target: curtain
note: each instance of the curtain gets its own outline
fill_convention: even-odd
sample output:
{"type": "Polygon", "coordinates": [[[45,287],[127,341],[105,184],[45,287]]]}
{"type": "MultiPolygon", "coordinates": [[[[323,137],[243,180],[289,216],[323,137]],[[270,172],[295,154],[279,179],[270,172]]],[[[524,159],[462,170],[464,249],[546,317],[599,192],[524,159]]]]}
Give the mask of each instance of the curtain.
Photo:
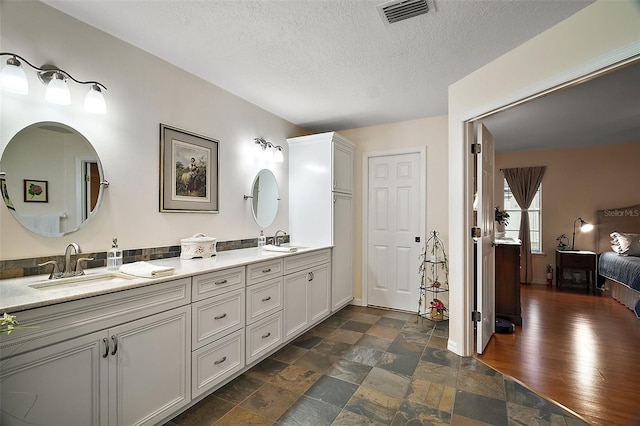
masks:
{"type": "Polygon", "coordinates": [[[519,237],[522,243],[521,248],[521,260],[520,283],[531,283],[533,274],[530,234],[530,227],[528,209],[542,181],[547,166],[540,166],[538,167],[514,168],[503,169],[504,176],[516,201],[521,208],[521,220],[519,230],[519,237]]]}

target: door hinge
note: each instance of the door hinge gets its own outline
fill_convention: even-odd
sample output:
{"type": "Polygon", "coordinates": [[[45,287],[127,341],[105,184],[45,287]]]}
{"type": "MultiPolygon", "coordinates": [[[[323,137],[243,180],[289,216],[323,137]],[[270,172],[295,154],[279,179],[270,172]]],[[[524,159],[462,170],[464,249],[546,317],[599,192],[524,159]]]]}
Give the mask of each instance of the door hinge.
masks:
{"type": "Polygon", "coordinates": [[[481,144],[477,143],[473,143],[472,145],[471,143],[471,153],[474,154],[480,154],[481,152],[481,144]]]}
{"type": "Polygon", "coordinates": [[[471,315],[472,322],[481,322],[482,320],[482,316],[481,312],[477,311],[473,311],[472,310],[471,315]]]}
{"type": "Polygon", "coordinates": [[[482,231],[480,227],[472,227],[471,230],[471,237],[474,238],[481,238],[482,236],[482,231]]]}

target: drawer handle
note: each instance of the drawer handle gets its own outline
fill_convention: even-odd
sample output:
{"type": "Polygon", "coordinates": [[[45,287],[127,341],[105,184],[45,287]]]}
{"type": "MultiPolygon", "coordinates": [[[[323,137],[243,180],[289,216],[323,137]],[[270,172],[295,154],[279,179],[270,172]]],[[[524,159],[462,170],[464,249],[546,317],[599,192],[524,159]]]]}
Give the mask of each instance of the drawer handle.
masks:
{"type": "Polygon", "coordinates": [[[310,282],[314,279],[314,275],[313,272],[309,272],[308,275],[308,281],[310,282]]]}
{"type": "Polygon", "coordinates": [[[263,268],[262,273],[267,273],[271,272],[271,268],[266,268],[268,269],[264,269],[263,268]]]}
{"type": "Polygon", "coordinates": [[[118,348],[118,344],[117,339],[115,335],[112,335],[111,338],[114,344],[114,348],[112,352],[111,351],[111,355],[115,355],[117,352],[118,348]]]}
{"type": "Polygon", "coordinates": [[[215,320],[217,320],[225,318],[227,315],[225,312],[224,314],[217,316],[214,317],[215,320]]]}
{"type": "Polygon", "coordinates": [[[215,281],[214,284],[216,285],[220,285],[225,284],[229,281],[226,279],[219,281],[215,281]]]}
{"type": "Polygon", "coordinates": [[[214,365],[218,365],[226,361],[226,356],[224,357],[223,358],[219,360],[214,362],[214,365]]]}
{"type": "Polygon", "coordinates": [[[105,358],[107,358],[109,354],[109,343],[107,338],[102,338],[103,342],[105,345],[105,351],[102,357],[105,358]]]}
{"type": "Polygon", "coordinates": [[[263,298],[262,301],[265,302],[271,300],[271,299],[270,295],[269,297],[263,298]]]}
{"type": "Polygon", "coordinates": [[[269,332],[261,337],[264,339],[267,338],[271,336],[271,333],[269,332]]]}

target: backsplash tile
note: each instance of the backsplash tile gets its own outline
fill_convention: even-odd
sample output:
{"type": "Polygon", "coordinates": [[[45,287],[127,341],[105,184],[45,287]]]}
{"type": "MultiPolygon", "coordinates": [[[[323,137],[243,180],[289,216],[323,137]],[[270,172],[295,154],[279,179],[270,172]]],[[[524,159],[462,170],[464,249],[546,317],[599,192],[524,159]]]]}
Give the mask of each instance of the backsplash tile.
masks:
{"type": "MultiPolygon", "coordinates": [[[[5,279],[47,274],[51,272],[52,265],[40,266],[37,265],[53,260],[57,261],[61,269],[64,265],[65,257],[63,254],[58,256],[51,256],[10,260],[0,260],[0,280],[5,279]]],[[[138,261],[145,261],[179,257],[181,249],[180,245],[173,245],[171,246],[123,250],[123,263],[132,263],[138,261]]],[[[257,247],[257,238],[252,239],[234,240],[217,242],[216,251],[221,252],[231,250],[257,247]]],[[[83,253],[76,255],[72,255],[72,262],[75,262],[78,257],[89,257],[94,259],[86,262],[82,269],[88,269],[106,266],[106,252],[83,253]]],[[[285,244],[289,242],[289,234],[284,237],[285,244]]]]}

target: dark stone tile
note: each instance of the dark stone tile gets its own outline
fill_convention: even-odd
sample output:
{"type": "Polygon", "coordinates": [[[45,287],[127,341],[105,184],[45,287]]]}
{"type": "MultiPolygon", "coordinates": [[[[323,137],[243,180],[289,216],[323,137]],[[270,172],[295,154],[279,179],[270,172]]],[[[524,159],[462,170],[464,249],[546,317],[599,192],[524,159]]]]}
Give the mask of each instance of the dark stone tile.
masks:
{"type": "Polygon", "coordinates": [[[301,347],[293,345],[288,345],[283,348],[269,357],[278,361],[290,364],[306,353],[308,349],[301,347]]]}
{"type": "Polygon", "coordinates": [[[399,319],[404,321],[408,321],[415,320],[416,318],[416,314],[414,313],[402,312],[397,311],[393,311],[389,310],[391,311],[386,311],[383,315],[383,317],[399,319]]]}
{"type": "Polygon", "coordinates": [[[431,338],[430,334],[416,332],[404,330],[402,329],[401,334],[406,341],[413,344],[421,346],[422,350],[426,346],[431,338]]]}
{"type": "Polygon", "coordinates": [[[294,362],[293,364],[305,369],[310,370],[321,373],[323,373],[330,368],[333,363],[330,357],[318,352],[314,350],[311,350],[294,362]]]}
{"type": "Polygon", "coordinates": [[[311,349],[323,340],[323,338],[319,336],[305,334],[295,340],[292,344],[293,345],[307,349],[311,349]]]}
{"type": "Polygon", "coordinates": [[[277,420],[282,414],[288,410],[297,399],[298,395],[281,387],[267,383],[248,398],[241,403],[240,406],[272,421],[277,420]]]}
{"type": "Polygon", "coordinates": [[[343,408],[358,388],[358,385],[351,383],[325,375],[318,380],[306,391],[305,395],[336,407],[343,408]]]}
{"type": "Polygon", "coordinates": [[[292,392],[298,395],[302,395],[306,391],[321,377],[320,373],[305,369],[295,365],[291,365],[272,378],[269,383],[279,386],[292,392]]]}
{"type": "Polygon", "coordinates": [[[335,420],[333,425],[340,426],[386,426],[386,423],[381,423],[369,418],[362,415],[357,414],[345,409],[343,409],[335,420]]]}
{"type": "Polygon", "coordinates": [[[435,336],[431,336],[427,345],[427,347],[431,348],[447,350],[448,338],[439,337],[435,336]]]}
{"type": "Polygon", "coordinates": [[[391,318],[382,316],[376,323],[376,325],[384,326],[394,328],[400,329],[405,325],[406,321],[399,319],[391,318]]]}
{"type": "Polygon", "coordinates": [[[325,375],[356,384],[361,384],[373,367],[368,365],[344,359],[341,359],[332,365],[325,373],[325,375]]]}
{"type": "Polygon", "coordinates": [[[374,389],[386,395],[399,400],[403,399],[409,388],[410,378],[376,367],[374,367],[360,386],[374,389]]]}
{"type": "Polygon", "coordinates": [[[221,388],[214,392],[214,395],[227,401],[237,404],[241,402],[266,383],[263,381],[249,376],[245,373],[225,385],[221,388]]]}
{"type": "Polygon", "coordinates": [[[281,371],[288,367],[288,364],[269,358],[267,358],[258,364],[253,367],[245,373],[249,376],[266,382],[272,377],[276,375],[281,371]]]}
{"type": "Polygon", "coordinates": [[[414,315],[414,319],[406,321],[402,328],[402,332],[411,332],[418,333],[426,335],[432,335],[434,328],[433,322],[427,320],[421,319],[416,319],[418,315],[414,315]]]}
{"type": "Polygon", "coordinates": [[[334,316],[330,316],[330,317],[323,321],[320,325],[321,326],[327,327],[335,329],[340,327],[349,320],[347,320],[347,319],[334,316]]]}
{"type": "Polygon", "coordinates": [[[341,358],[352,348],[352,345],[344,342],[325,339],[313,348],[313,351],[323,354],[329,358],[332,362],[336,362],[341,358]]]}
{"type": "Polygon", "coordinates": [[[420,359],[416,357],[410,357],[397,354],[390,352],[386,352],[375,366],[380,368],[409,377],[413,375],[420,359]]]}
{"type": "Polygon", "coordinates": [[[562,415],[566,415],[567,413],[555,404],[534,393],[518,383],[508,379],[504,379],[504,385],[506,396],[506,400],[511,403],[513,403],[545,412],[562,415]]]}
{"type": "Polygon", "coordinates": [[[386,351],[392,342],[392,340],[382,338],[365,334],[356,343],[356,345],[370,348],[382,351],[386,351]]]}
{"type": "Polygon", "coordinates": [[[363,335],[363,333],[349,330],[342,328],[338,328],[332,332],[332,333],[325,337],[325,340],[339,341],[352,345],[356,343],[363,335]]]}
{"type": "Polygon", "coordinates": [[[387,425],[390,424],[397,410],[400,406],[402,400],[394,398],[379,391],[373,388],[368,388],[361,385],[356,391],[345,407],[346,410],[369,419],[375,422],[387,425]]]}
{"type": "MultiPolygon", "coordinates": [[[[217,426],[251,426],[249,425],[258,426],[272,425],[273,421],[263,417],[258,414],[240,406],[237,406],[214,424],[217,426]]],[[[209,426],[209,423],[204,423],[197,426],[209,426]]]]}
{"type": "Polygon", "coordinates": [[[439,349],[426,347],[421,358],[424,361],[451,367],[455,366],[457,368],[459,365],[461,357],[445,349],[439,349]]]}
{"type": "Polygon", "coordinates": [[[234,408],[235,404],[212,395],[204,399],[181,414],[173,419],[169,424],[181,426],[198,426],[206,424],[208,425],[214,423],[234,408]]]}
{"type": "MultiPolygon", "coordinates": [[[[380,319],[381,315],[380,315],[369,313],[361,312],[363,313],[355,313],[351,318],[351,320],[372,324],[374,324],[380,319]]],[[[373,312],[371,311],[366,311],[369,312],[373,312]]]]}
{"type": "Polygon", "coordinates": [[[347,321],[346,323],[341,326],[341,328],[345,329],[362,333],[366,332],[371,326],[372,325],[368,323],[364,323],[356,321],[347,321]]]}
{"type": "Polygon", "coordinates": [[[276,422],[276,425],[300,425],[327,426],[331,425],[340,412],[340,408],[324,403],[318,400],[303,396],[276,422]]]}
{"type": "Polygon", "coordinates": [[[442,385],[455,388],[458,381],[458,370],[457,365],[451,367],[420,360],[413,375],[413,379],[418,379],[435,383],[438,383],[442,385]]]}
{"type": "Polygon", "coordinates": [[[418,359],[420,358],[423,352],[425,345],[418,344],[409,342],[406,338],[403,332],[396,337],[392,343],[388,348],[387,351],[397,354],[418,359]]]}
{"type": "Polygon", "coordinates": [[[426,406],[413,401],[403,400],[391,424],[392,426],[399,425],[412,425],[451,424],[451,413],[441,411],[434,408],[430,408],[426,406]]]}
{"type": "Polygon", "coordinates": [[[493,425],[507,425],[508,421],[506,401],[499,400],[479,395],[464,391],[457,391],[454,405],[453,414],[493,425]]]}

